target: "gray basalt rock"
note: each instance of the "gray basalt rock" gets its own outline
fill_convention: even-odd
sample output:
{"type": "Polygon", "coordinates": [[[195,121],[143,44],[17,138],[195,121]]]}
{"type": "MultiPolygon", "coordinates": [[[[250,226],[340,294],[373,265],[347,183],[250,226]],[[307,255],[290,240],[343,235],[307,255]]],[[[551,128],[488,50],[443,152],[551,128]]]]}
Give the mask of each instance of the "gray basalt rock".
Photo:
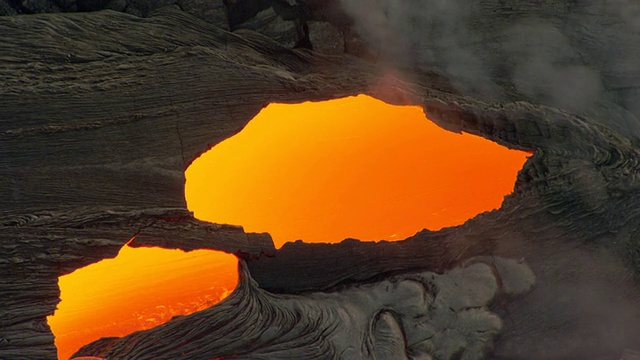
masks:
{"type": "Polygon", "coordinates": [[[0,16],[6,16],[17,15],[18,11],[12,6],[11,5],[8,0],[0,0],[0,16]]]}
{"type": "Polygon", "coordinates": [[[344,38],[340,30],[333,25],[327,22],[313,21],[307,22],[309,35],[309,39],[312,45],[314,51],[325,54],[334,55],[339,55],[345,52],[345,43],[344,38]]]}
{"type": "Polygon", "coordinates": [[[271,7],[273,1],[244,0],[231,0],[226,2],[228,12],[229,22],[232,30],[241,24],[256,16],[259,12],[271,7]]]}
{"type": "Polygon", "coordinates": [[[78,10],[77,1],[78,0],[55,0],[56,4],[63,10],[61,11],[66,11],[73,12],[78,10]]]}
{"type": "Polygon", "coordinates": [[[227,8],[223,0],[178,0],[177,3],[180,8],[184,11],[202,20],[215,25],[223,29],[228,30],[230,29],[227,8]]]}
{"type": "Polygon", "coordinates": [[[298,27],[294,21],[290,20],[284,20],[271,7],[261,11],[251,19],[237,26],[236,29],[252,30],[264,35],[274,40],[284,47],[292,48],[298,43],[299,39],[298,27]]]}
{"type": "MultiPolygon", "coordinates": [[[[335,292],[301,295],[275,295],[261,290],[251,278],[245,265],[240,263],[240,283],[233,294],[217,306],[188,316],[177,318],[166,324],[121,338],[106,339],[80,349],[74,356],[98,356],[108,358],[133,358],[148,356],[158,359],[187,358],[223,358],[229,356],[242,359],[283,358],[328,359],[333,358],[356,359],[398,359],[421,358],[449,359],[456,356],[461,359],[480,359],[492,348],[494,340],[502,328],[502,320],[487,308],[498,294],[498,281],[489,265],[478,263],[454,269],[442,275],[427,272],[397,276],[370,284],[349,287],[335,292]],[[167,338],[168,333],[174,341],[160,344],[157,339],[167,338]]],[[[528,292],[534,285],[532,278],[523,278],[518,287],[528,292]]],[[[517,264],[512,269],[517,272],[530,272],[526,264],[517,264]]]]}
{"type": "Polygon", "coordinates": [[[146,17],[150,15],[153,10],[159,9],[163,7],[172,5],[176,4],[177,0],[131,0],[125,10],[126,13],[141,17],[146,17]]]}
{"type": "Polygon", "coordinates": [[[124,12],[130,2],[130,0],[111,0],[105,7],[105,9],[113,10],[115,11],[124,12]]]}
{"type": "Polygon", "coordinates": [[[60,12],[61,8],[53,1],[49,0],[24,0],[20,2],[20,6],[23,11],[28,14],[41,13],[51,13],[60,12]]]}
{"type": "Polygon", "coordinates": [[[77,5],[78,11],[87,12],[98,11],[104,9],[109,2],[110,4],[110,0],[75,0],[77,1],[77,5]]]}

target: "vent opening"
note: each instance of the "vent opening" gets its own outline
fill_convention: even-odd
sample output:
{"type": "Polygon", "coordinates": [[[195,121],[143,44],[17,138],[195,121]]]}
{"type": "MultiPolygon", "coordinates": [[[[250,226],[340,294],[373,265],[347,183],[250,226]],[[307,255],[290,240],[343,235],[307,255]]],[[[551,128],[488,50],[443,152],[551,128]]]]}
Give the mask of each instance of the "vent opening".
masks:
{"type": "Polygon", "coordinates": [[[509,149],[478,136],[448,132],[429,121],[420,106],[394,106],[364,95],[328,101],[268,105],[236,135],[218,144],[194,161],[186,171],[186,199],[190,210],[200,219],[218,223],[242,225],[248,232],[270,232],[278,248],[288,241],[300,239],[306,242],[338,242],[346,238],[365,240],[401,240],[425,228],[435,230],[460,224],[482,212],[499,208],[505,196],[513,191],[517,173],[522,167],[529,153],[509,149]]]}
{"type": "MultiPolygon", "coordinates": [[[[366,95],[335,100],[294,104],[271,104],[264,108],[242,131],[217,145],[195,160],[186,171],[186,198],[188,207],[199,219],[213,222],[242,225],[247,232],[269,232],[279,248],[286,242],[301,239],[307,242],[339,242],[346,238],[365,240],[401,240],[425,228],[433,230],[461,224],[479,213],[499,208],[505,195],[512,192],[517,175],[530,153],[509,149],[477,136],[446,131],[429,121],[420,107],[390,105],[366,95]]],[[[153,327],[170,320],[173,316],[189,314],[209,307],[226,297],[237,285],[237,259],[231,255],[209,250],[184,251],[155,248],[134,248],[124,246],[116,258],[101,261],[59,278],[62,300],[55,314],[47,318],[57,341],[60,359],[67,359],[80,347],[102,337],[127,335],[132,332],[153,327]]]]}
{"type": "Polygon", "coordinates": [[[102,337],[123,336],[139,330],[147,329],[169,321],[174,316],[190,314],[209,307],[225,298],[237,286],[237,258],[232,255],[212,250],[196,250],[188,252],[158,248],[135,248],[124,245],[115,258],[100,261],[60,277],[61,300],[55,313],[47,319],[55,338],[59,359],[67,359],[81,347],[102,337]]]}

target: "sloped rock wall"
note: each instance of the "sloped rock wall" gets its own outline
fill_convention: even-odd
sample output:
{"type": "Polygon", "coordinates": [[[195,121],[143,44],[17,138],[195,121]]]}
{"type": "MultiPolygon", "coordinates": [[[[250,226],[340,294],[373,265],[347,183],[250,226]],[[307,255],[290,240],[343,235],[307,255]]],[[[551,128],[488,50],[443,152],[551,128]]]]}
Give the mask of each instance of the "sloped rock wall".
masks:
{"type": "MultiPolygon", "coordinates": [[[[601,97],[600,111],[565,111],[521,101],[545,102],[512,86],[495,57],[481,57],[489,64],[495,64],[493,83],[505,92],[499,103],[492,92],[478,94],[477,87],[461,88],[455,73],[437,61],[397,67],[348,55],[327,57],[304,49],[288,49],[252,29],[229,32],[172,6],[151,11],[147,19],[117,11],[1,17],[0,27],[0,193],[0,358],[55,359],[52,337],[45,320],[58,302],[57,276],[112,255],[136,233],[135,245],[158,245],[182,249],[217,248],[241,256],[260,288],[285,294],[328,291],[378,281],[409,272],[445,272],[478,255],[525,259],[537,277],[537,285],[529,295],[490,308],[502,318],[502,333],[493,351],[501,357],[531,359],[559,357],[614,356],[637,344],[640,330],[632,320],[638,316],[639,294],[633,271],[638,263],[638,149],[632,119],[621,123],[620,98],[601,97]],[[184,209],[184,168],[200,153],[240,130],[267,103],[330,99],[364,92],[394,104],[421,104],[429,118],[446,129],[474,133],[510,147],[535,152],[518,176],[514,191],[498,211],[482,214],[461,226],[436,232],[424,231],[399,243],[363,243],[352,239],[336,245],[293,243],[275,251],[268,235],[245,233],[241,228],[199,222],[184,209]]],[[[550,5],[545,12],[509,3],[486,2],[481,6],[507,23],[531,13],[537,17],[568,19],[574,8],[550,5]]],[[[399,327],[387,313],[381,315],[373,337],[395,349],[399,327]]],[[[607,53],[594,51],[567,58],[602,70],[600,75],[610,72],[607,53]]],[[[594,49],[612,42],[617,32],[605,32],[605,37],[589,37],[591,25],[580,35],[594,49]]],[[[631,62],[615,71],[633,87],[636,68],[631,62]]],[[[572,50],[582,49],[561,29],[572,50]]],[[[616,84],[603,75],[604,88],[616,84]]],[[[635,49],[634,37],[629,38],[628,52],[635,49]]],[[[3,2],[0,9],[16,9],[3,2]]]]}

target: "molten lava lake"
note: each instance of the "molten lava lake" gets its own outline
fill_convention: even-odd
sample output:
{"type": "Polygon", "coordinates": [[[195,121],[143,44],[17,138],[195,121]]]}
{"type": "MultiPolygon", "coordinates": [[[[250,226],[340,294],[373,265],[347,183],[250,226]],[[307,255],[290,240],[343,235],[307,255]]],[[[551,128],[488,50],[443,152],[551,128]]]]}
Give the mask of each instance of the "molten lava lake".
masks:
{"type": "MultiPolygon", "coordinates": [[[[482,212],[499,208],[504,196],[512,192],[517,175],[530,153],[508,149],[478,136],[448,132],[429,121],[419,106],[394,106],[364,95],[329,101],[268,105],[236,135],[218,144],[195,160],[186,171],[186,198],[189,209],[201,220],[240,225],[248,232],[269,232],[278,248],[288,241],[302,239],[307,242],[338,242],[350,237],[365,240],[401,240],[425,228],[435,230],[460,224],[482,212]]],[[[189,252],[152,248],[131,248],[125,245],[115,259],[107,259],[59,278],[61,301],[54,316],[48,318],[62,359],[66,359],[81,346],[105,336],[121,336],[167,322],[172,316],[192,313],[215,304],[235,288],[237,281],[237,259],[232,255],[202,250],[189,252]]]]}
{"type": "Polygon", "coordinates": [[[54,315],[47,318],[55,338],[59,359],[67,359],[82,346],[103,337],[123,336],[138,330],[147,329],[169,321],[173,316],[190,314],[209,307],[226,297],[237,286],[237,257],[217,251],[199,250],[188,252],[157,248],[134,248],[125,245],[114,259],[106,259],[59,278],[59,286],[61,290],[61,300],[54,315]]]}
{"type": "Polygon", "coordinates": [[[307,242],[338,242],[346,238],[366,240],[401,240],[425,228],[435,230],[460,224],[479,213],[499,208],[505,195],[512,193],[517,174],[530,154],[522,151],[511,150],[478,136],[448,132],[429,121],[420,106],[394,106],[364,95],[334,100],[296,104],[270,104],[251,120],[241,132],[217,145],[194,161],[186,172],[186,199],[190,210],[200,219],[214,222],[241,225],[249,232],[269,232],[279,248],[285,242],[301,239],[307,242]]]}

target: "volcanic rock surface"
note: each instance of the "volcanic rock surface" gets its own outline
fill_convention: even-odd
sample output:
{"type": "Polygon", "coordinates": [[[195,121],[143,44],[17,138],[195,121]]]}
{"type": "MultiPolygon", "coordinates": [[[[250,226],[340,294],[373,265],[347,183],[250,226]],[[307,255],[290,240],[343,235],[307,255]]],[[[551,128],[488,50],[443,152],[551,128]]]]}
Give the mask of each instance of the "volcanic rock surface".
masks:
{"type": "Polygon", "coordinates": [[[640,293],[638,288],[640,225],[638,123],[640,32],[637,27],[639,7],[629,2],[551,1],[536,3],[513,1],[429,1],[429,8],[408,0],[400,9],[385,1],[365,9],[356,2],[210,2],[198,13],[196,1],[167,1],[162,8],[143,1],[106,2],[68,1],[0,2],[0,19],[0,359],[53,359],[57,355],[46,319],[59,301],[58,276],[113,255],[135,234],[134,246],[150,245],[184,249],[209,248],[236,254],[243,259],[241,285],[229,300],[207,310],[122,339],[104,339],[83,349],[83,354],[116,354],[127,359],[169,356],[177,343],[203,356],[239,354],[245,358],[299,358],[418,357],[423,352],[435,358],[615,358],[640,344],[640,293]],[[240,130],[266,103],[328,99],[365,93],[391,103],[421,105],[430,119],[446,129],[476,134],[509,147],[533,152],[501,209],[474,217],[463,225],[434,232],[425,230],[404,241],[368,243],[348,239],[336,245],[291,243],[276,251],[268,234],[247,234],[239,227],[199,222],[185,209],[184,170],[197,155],[240,130]],[[465,308],[456,296],[444,301],[454,314],[431,311],[452,278],[484,280],[451,291],[475,290],[487,296],[465,308]],[[247,353],[246,336],[251,330],[242,321],[263,316],[273,332],[255,335],[261,346],[247,353]],[[283,43],[269,33],[255,18],[261,12],[289,27],[268,25],[291,38],[283,43]],[[209,347],[201,347],[190,331],[203,331],[201,340],[215,338],[209,347]],[[343,342],[344,333],[364,341],[353,348],[343,342]],[[367,26],[371,19],[383,19],[383,33],[367,26]],[[339,29],[318,40],[318,26],[339,29]],[[536,277],[535,287],[520,278],[530,270],[536,277]],[[516,298],[493,296],[499,292],[523,294],[516,298]],[[333,56],[314,53],[314,42],[333,56]],[[154,350],[137,344],[160,344],[154,350]]]}
{"type": "Polygon", "coordinates": [[[413,273],[389,277],[383,281],[349,287],[333,292],[324,292],[301,295],[274,295],[262,290],[250,276],[243,261],[240,267],[240,284],[233,294],[219,305],[188,316],[178,317],[165,324],[148,331],[137,332],[121,339],[116,338],[104,339],[81,349],[74,356],[98,356],[106,358],[144,358],[151,354],[157,359],[193,358],[276,359],[290,358],[321,359],[341,358],[348,359],[406,359],[410,357],[424,359],[457,357],[466,359],[481,358],[492,348],[493,341],[502,328],[502,319],[488,309],[488,305],[497,297],[518,295],[529,290],[536,279],[526,264],[499,258],[475,259],[442,275],[429,272],[413,273]],[[508,270],[509,276],[499,279],[499,269],[508,270]],[[157,342],[166,338],[180,339],[179,342],[157,342]]]}

